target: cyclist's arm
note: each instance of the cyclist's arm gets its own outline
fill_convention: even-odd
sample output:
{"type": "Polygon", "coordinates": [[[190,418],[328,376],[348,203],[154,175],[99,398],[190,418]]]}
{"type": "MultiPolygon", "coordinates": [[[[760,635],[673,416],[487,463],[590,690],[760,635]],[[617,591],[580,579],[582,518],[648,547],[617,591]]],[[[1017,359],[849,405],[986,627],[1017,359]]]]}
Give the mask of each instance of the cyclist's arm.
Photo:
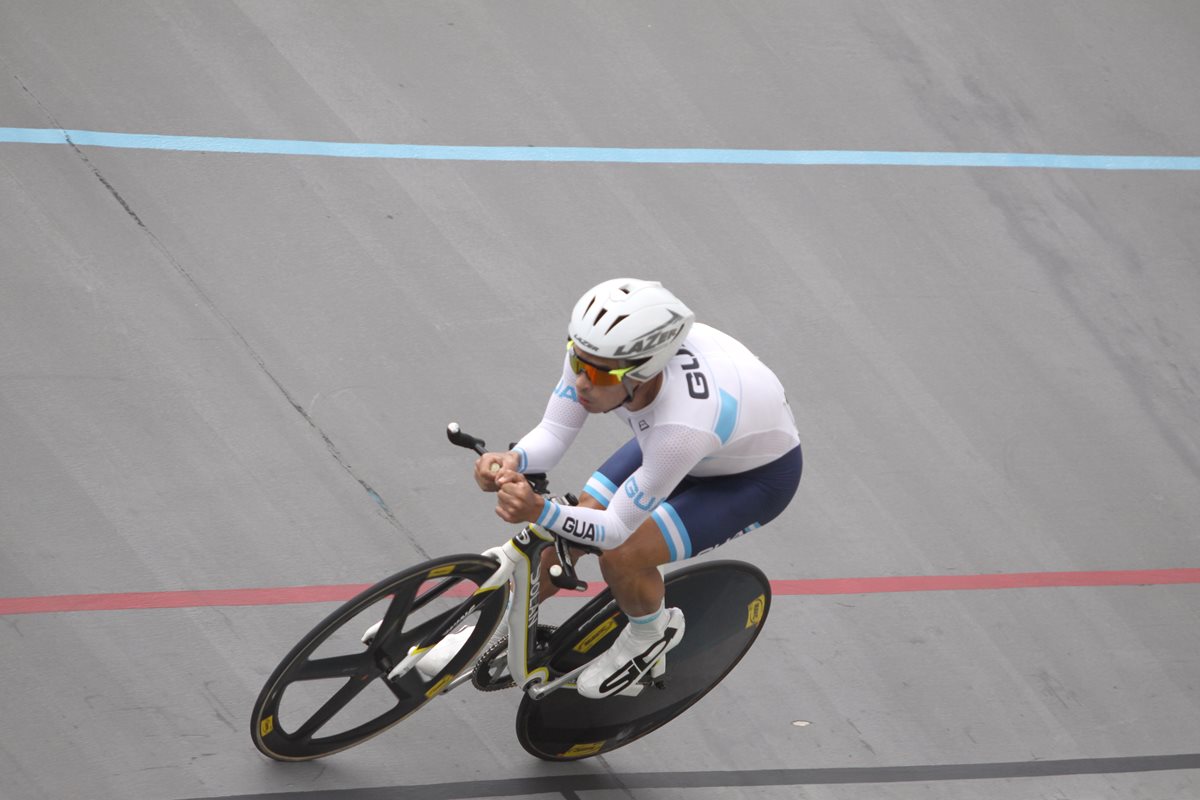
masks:
{"type": "Polygon", "coordinates": [[[610,497],[596,497],[607,502],[607,508],[597,509],[561,505],[545,500],[537,523],[569,539],[605,550],[620,546],[651,515],[682,480],[703,458],[719,448],[721,442],[713,433],[678,425],[657,427],[643,445],[643,464],[620,486],[615,488],[610,497]]]}
{"type": "Polygon", "coordinates": [[[578,402],[574,387],[574,375],[570,370],[568,363],[564,358],[564,369],[562,377],[549,398],[542,420],[537,426],[518,441],[513,450],[519,457],[518,472],[546,472],[555,467],[576,437],[587,418],[587,412],[578,402]]]}

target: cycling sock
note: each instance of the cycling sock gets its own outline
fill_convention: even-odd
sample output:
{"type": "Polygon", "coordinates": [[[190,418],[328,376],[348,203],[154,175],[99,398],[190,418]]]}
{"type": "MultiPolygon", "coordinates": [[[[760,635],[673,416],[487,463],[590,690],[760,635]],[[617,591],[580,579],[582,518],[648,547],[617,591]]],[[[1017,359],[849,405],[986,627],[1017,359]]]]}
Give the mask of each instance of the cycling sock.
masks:
{"type": "Polygon", "coordinates": [[[669,618],[665,611],[665,598],[657,610],[648,615],[638,616],[628,615],[630,636],[640,641],[653,642],[662,636],[669,618]]]}

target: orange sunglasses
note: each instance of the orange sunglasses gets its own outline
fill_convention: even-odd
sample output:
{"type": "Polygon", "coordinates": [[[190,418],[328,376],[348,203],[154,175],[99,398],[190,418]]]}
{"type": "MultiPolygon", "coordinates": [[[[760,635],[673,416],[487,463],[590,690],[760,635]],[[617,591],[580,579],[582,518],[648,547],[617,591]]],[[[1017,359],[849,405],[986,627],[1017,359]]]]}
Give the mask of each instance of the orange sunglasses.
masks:
{"type": "Polygon", "coordinates": [[[583,373],[587,375],[589,381],[596,386],[611,386],[619,384],[630,370],[636,369],[637,365],[613,369],[606,368],[586,361],[577,354],[572,340],[568,340],[567,347],[571,369],[577,375],[583,373]]]}

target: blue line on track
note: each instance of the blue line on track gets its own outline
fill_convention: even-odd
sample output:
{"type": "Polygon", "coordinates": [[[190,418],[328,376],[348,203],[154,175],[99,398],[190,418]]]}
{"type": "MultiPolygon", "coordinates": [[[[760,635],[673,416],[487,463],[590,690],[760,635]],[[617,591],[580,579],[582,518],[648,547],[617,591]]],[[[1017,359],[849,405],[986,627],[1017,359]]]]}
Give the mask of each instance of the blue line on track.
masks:
{"type": "Polygon", "coordinates": [[[71,130],[18,128],[0,128],[0,143],[55,144],[73,143],[78,146],[153,150],[359,158],[519,162],[813,166],[818,165],[964,167],[1111,170],[1200,171],[1200,157],[1044,154],[826,150],[773,150],[751,149],[463,146],[360,143],[140,134],[71,130]]]}

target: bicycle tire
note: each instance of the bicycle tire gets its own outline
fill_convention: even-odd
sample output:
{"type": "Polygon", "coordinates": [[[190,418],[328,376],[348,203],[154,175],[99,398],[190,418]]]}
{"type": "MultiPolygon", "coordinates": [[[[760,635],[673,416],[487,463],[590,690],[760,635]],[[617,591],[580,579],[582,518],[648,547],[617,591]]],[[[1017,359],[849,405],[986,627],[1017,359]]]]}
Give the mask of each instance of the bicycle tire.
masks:
{"type": "MultiPolygon", "coordinates": [[[[688,626],[681,643],[668,654],[665,689],[647,685],[637,697],[613,696],[598,700],[585,698],[566,686],[535,700],[525,695],[517,712],[517,737],[527,752],[546,761],[573,761],[607,753],[643,737],[679,716],[720,683],[752,646],[769,612],[771,596],[769,580],[757,567],[740,561],[715,561],[686,567],[666,575],[666,605],[682,609],[688,626]]],[[[611,645],[627,620],[606,589],[560,627],[549,660],[551,678],[560,676],[594,659],[611,645]]]]}
{"type": "Polygon", "coordinates": [[[500,565],[493,558],[467,553],[432,560],[397,573],[368,588],[328,615],[288,653],[265,683],[254,705],[250,727],[255,748],[270,758],[281,761],[304,761],[334,754],[372,738],[406,718],[434,697],[484,649],[504,615],[506,586],[483,593],[477,589],[500,565]],[[391,668],[408,654],[408,649],[446,623],[451,617],[465,613],[476,616],[475,630],[461,648],[439,673],[427,679],[415,668],[394,682],[385,679],[391,668]],[[361,651],[339,656],[309,659],[318,648],[368,609],[386,601],[387,610],[377,635],[361,651]],[[280,706],[288,687],[324,679],[340,681],[340,688],[310,717],[290,729],[280,718],[280,706]],[[369,685],[378,678],[396,700],[390,708],[349,729],[325,736],[317,735],[369,685]],[[444,597],[458,597],[465,587],[467,598],[408,629],[404,626],[412,616],[444,597]]]}

